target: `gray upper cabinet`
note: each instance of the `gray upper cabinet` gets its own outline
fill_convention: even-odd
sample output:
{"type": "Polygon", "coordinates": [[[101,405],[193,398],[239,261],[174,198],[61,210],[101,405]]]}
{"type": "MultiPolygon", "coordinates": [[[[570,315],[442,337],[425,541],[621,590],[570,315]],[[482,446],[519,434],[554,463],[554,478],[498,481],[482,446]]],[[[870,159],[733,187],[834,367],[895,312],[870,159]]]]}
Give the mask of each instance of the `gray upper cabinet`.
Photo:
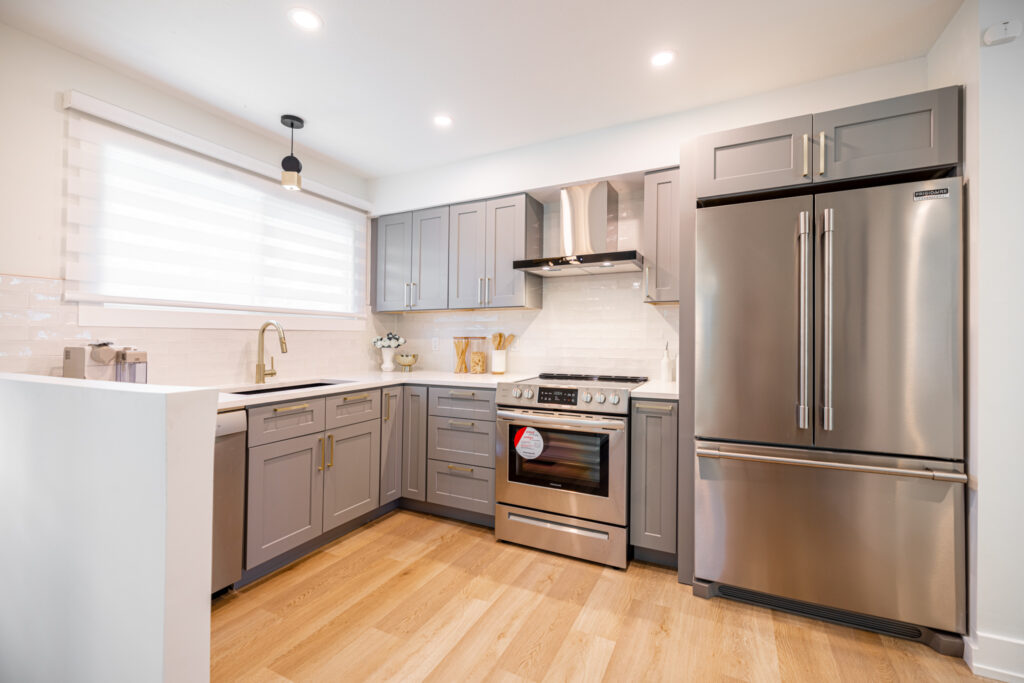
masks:
{"type": "Polygon", "coordinates": [[[815,153],[813,178],[815,182],[897,172],[911,169],[953,165],[959,162],[959,86],[953,86],[813,115],[815,153]]]}
{"type": "Polygon", "coordinates": [[[379,506],[380,470],[380,420],[371,420],[333,430],[326,433],[327,445],[327,457],[323,479],[323,531],[328,531],[375,509],[379,506]]]}
{"type": "Polygon", "coordinates": [[[696,167],[698,197],[706,197],[811,183],[811,145],[812,116],[806,115],[788,119],[705,135],[698,139],[696,167]]]}
{"type": "Polygon", "coordinates": [[[695,168],[697,197],[708,197],[929,168],[956,165],[960,160],[960,86],[951,86],[856,106],[705,135],[697,139],[695,168]]]}
{"type": "Polygon", "coordinates": [[[678,406],[676,402],[635,400],[632,405],[630,465],[631,469],[630,514],[630,543],[635,546],[675,554],[676,548],[678,433],[678,406]]]}
{"type": "Polygon", "coordinates": [[[680,216],[679,195],[679,168],[646,174],[644,188],[644,227],[643,240],[645,301],[653,303],[679,301],[680,216]]]}
{"type": "Polygon", "coordinates": [[[515,260],[540,257],[543,226],[543,206],[529,195],[518,195],[450,206],[448,308],[540,307],[543,284],[537,276],[514,270],[512,265],[515,260]]]}
{"type": "Polygon", "coordinates": [[[376,274],[375,287],[376,291],[375,304],[375,311],[396,311],[405,310],[409,303],[412,255],[412,213],[404,213],[379,217],[376,221],[376,247],[375,254],[376,274]]]}
{"type": "Polygon", "coordinates": [[[427,420],[428,390],[423,386],[406,386],[404,390],[402,470],[401,475],[402,497],[420,501],[426,501],[427,420]]]}
{"type": "Polygon", "coordinates": [[[528,195],[522,194],[486,201],[485,272],[485,305],[489,307],[540,307],[542,283],[539,277],[514,270],[512,265],[515,260],[540,257],[543,228],[543,209],[541,204],[528,195]]]}
{"type": "Polygon", "coordinates": [[[382,390],[383,412],[381,426],[380,472],[380,504],[384,505],[401,497],[401,484],[403,441],[403,387],[389,387],[382,390]]]}
{"type": "Polygon", "coordinates": [[[320,433],[249,448],[249,457],[246,548],[246,567],[251,568],[319,536],[323,529],[323,474],[325,462],[325,438],[320,433]]]}
{"type": "Polygon", "coordinates": [[[484,307],[485,268],[484,263],[487,226],[486,212],[487,202],[480,201],[450,206],[449,216],[449,276],[448,307],[453,309],[462,308],[479,308],[484,307]]]}
{"type": "Polygon", "coordinates": [[[448,206],[407,213],[383,216],[375,220],[376,242],[374,258],[376,271],[375,280],[375,311],[427,310],[448,308],[448,206]]]}
{"type": "Polygon", "coordinates": [[[417,211],[412,214],[412,236],[410,288],[410,310],[446,309],[448,305],[448,250],[449,206],[417,211]]]}

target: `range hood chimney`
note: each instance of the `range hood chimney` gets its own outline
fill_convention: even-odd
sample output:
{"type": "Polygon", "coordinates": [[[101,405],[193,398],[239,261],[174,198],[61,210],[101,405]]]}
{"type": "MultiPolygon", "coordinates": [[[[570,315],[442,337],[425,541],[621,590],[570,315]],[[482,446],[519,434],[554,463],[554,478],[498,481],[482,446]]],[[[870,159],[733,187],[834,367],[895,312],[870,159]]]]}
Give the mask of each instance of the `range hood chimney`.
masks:
{"type": "Polygon", "coordinates": [[[642,270],[643,257],[634,250],[618,251],[618,195],[606,180],[593,183],[565,187],[560,189],[560,215],[557,245],[544,244],[544,252],[554,254],[538,259],[517,260],[513,262],[514,269],[547,277],[568,276],[620,272],[636,272],[642,270]]]}

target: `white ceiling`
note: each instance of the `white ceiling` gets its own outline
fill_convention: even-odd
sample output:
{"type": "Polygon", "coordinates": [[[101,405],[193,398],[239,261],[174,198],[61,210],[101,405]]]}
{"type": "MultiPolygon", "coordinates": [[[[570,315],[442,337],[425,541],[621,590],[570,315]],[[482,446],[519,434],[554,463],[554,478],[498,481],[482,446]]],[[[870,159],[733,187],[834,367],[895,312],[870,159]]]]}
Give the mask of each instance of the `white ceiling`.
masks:
{"type": "Polygon", "coordinates": [[[155,80],[280,135],[279,115],[293,112],[308,120],[297,140],[371,178],[395,174],[924,55],[962,0],[445,0],[49,0],[43,2],[0,0],[0,20],[117,68],[155,80]],[[285,12],[294,5],[311,8],[324,18],[324,28],[317,34],[304,33],[289,23],[285,12]],[[660,71],[649,66],[652,52],[668,48],[678,51],[676,62],[660,71]],[[451,115],[455,125],[443,131],[432,126],[433,115],[442,111],[451,115]]]}

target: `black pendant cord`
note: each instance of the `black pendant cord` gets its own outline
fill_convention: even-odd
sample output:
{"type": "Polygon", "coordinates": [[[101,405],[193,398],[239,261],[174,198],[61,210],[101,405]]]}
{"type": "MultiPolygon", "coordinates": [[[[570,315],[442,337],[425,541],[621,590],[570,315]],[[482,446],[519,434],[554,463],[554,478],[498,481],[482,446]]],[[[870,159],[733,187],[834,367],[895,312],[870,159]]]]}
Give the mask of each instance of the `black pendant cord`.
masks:
{"type": "Polygon", "coordinates": [[[294,157],[294,126],[289,126],[290,128],[291,134],[290,151],[290,155],[294,157]]]}

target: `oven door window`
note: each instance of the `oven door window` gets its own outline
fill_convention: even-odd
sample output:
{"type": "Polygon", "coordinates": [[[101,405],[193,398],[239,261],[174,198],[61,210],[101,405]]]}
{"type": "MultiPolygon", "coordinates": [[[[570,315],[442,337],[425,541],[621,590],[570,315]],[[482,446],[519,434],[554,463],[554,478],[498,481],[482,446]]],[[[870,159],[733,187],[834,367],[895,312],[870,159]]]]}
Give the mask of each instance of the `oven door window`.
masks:
{"type": "Polygon", "coordinates": [[[509,481],[584,493],[608,497],[609,439],[608,434],[553,429],[537,426],[528,427],[514,423],[509,425],[509,481]],[[533,437],[535,442],[536,434],[528,433],[523,430],[537,431],[543,443],[538,455],[535,450],[525,449],[527,458],[516,447],[518,439],[533,437]]]}

